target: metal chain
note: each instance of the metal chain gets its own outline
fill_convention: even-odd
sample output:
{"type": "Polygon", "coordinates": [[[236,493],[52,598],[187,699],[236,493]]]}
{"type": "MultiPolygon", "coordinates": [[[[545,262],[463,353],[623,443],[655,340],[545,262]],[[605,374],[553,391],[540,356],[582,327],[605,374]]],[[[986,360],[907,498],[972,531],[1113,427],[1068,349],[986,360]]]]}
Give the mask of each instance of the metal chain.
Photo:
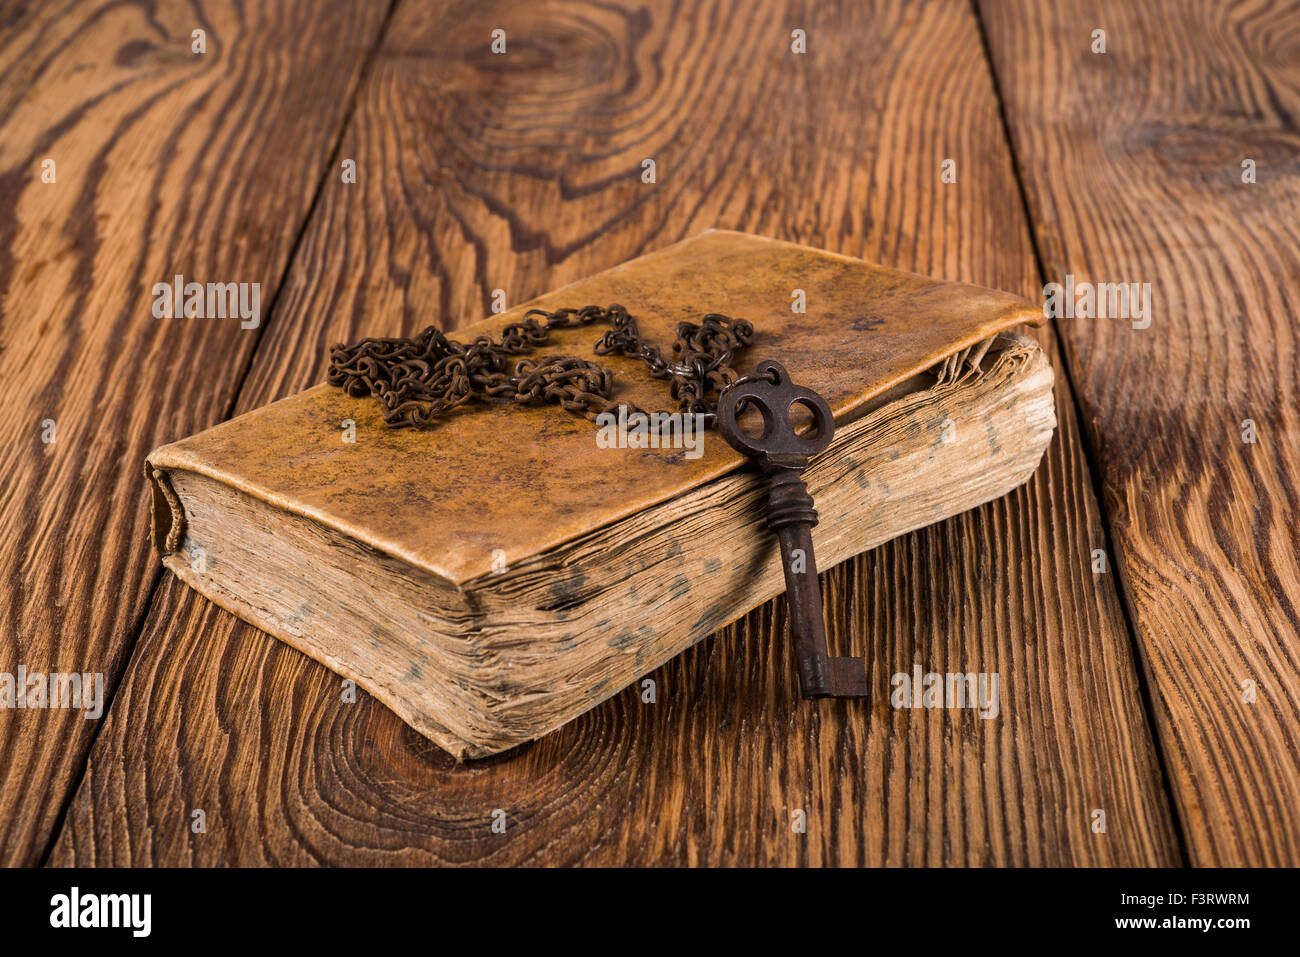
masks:
{"type": "Polygon", "coordinates": [[[469,400],[505,399],[528,405],[556,402],[566,409],[591,420],[624,404],[633,412],[641,411],[612,399],[614,373],[593,362],[569,355],[511,360],[547,342],[552,330],[607,322],[611,327],[593,347],[596,355],[620,355],[642,360],[654,379],[671,379],[670,392],[681,412],[704,414],[706,428],[716,422],[716,395],[738,378],[731,362],[752,340],[753,324],[711,312],[697,323],[678,323],[672,363],[663,358],[660,348],[641,339],[635,320],[618,304],[606,308],[590,305],[579,309],[529,310],[521,322],[506,325],[498,343],[483,335],[468,343],[454,342],[432,325],[414,337],[366,338],[352,345],[335,344],[331,349],[327,381],[355,397],[373,396],[380,401],[386,425],[430,429],[441,415],[469,400]]]}

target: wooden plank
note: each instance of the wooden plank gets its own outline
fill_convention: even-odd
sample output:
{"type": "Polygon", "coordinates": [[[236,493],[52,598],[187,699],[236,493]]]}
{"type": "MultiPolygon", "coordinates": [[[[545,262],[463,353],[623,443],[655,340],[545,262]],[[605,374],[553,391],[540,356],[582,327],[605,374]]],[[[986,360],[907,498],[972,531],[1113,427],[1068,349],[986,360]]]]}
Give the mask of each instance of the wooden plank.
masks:
{"type": "MultiPolygon", "coordinates": [[[[226,416],[259,334],[235,319],[154,319],[152,285],[180,274],[193,281],[260,283],[263,313],[285,266],[384,12],[337,4],[205,5],[200,19],[188,4],[108,5],[85,3],[39,6],[31,17],[3,18],[0,35],[0,381],[5,382],[5,414],[0,419],[0,567],[0,671],[101,673],[111,695],[159,574],[148,547],[148,510],[139,460],[150,448],[226,416]],[[206,53],[192,53],[192,29],[206,29],[206,53]],[[53,182],[43,182],[44,160],[53,160],[53,182]]],[[[0,862],[38,863],[78,780],[98,724],[75,709],[0,709],[0,862]]]]}
{"type": "Polygon", "coordinates": [[[1064,318],[1059,323],[1102,479],[1122,580],[1153,694],[1157,726],[1193,863],[1208,865],[1300,864],[1300,529],[1297,382],[1297,278],[1300,274],[1299,58],[1300,5],[1275,3],[987,3],[984,13],[1049,280],[1151,283],[1151,320],[1064,318]],[[1107,52],[1091,53],[1093,29],[1105,29],[1107,52]],[[1244,159],[1254,159],[1258,182],[1243,183],[1244,159]],[[1253,420],[1257,442],[1243,442],[1247,419],[1253,420]],[[1255,701],[1246,701],[1246,681],[1257,687],[1255,701]]]}
{"type": "MultiPolygon", "coordinates": [[[[52,857],[57,863],[503,863],[1170,864],[1179,860],[1113,583],[1090,572],[1088,554],[1102,535],[1067,391],[1059,392],[1061,429],[1036,480],[1013,496],[839,566],[824,577],[834,647],[870,655],[877,688],[902,669],[999,672],[1002,714],[892,711],[884,694],[871,703],[799,702],[780,603],[770,604],[656,672],[657,703],[630,688],[552,736],[496,758],[459,766],[369,698],[342,704],[339,678],[169,581],[160,589],[131,669],[52,857]],[[1107,834],[1091,831],[1091,809],[1107,811],[1107,834]],[[490,832],[493,810],[506,811],[506,834],[490,832]],[[807,833],[792,832],[793,810],[807,813],[807,833]],[[207,833],[192,832],[194,810],[204,810],[207,833]]],[[[485,313],[494,287],[515,302],[716,224],[812,243],[904,268],[1029,293],[1039,284],[976,22],[966,3],[820,5],[798,16],[778,4],[707,3],[674,8],[579,3],[400,6],[344,141],[343,155],[357,158],[358,184],[330,183],[291,272],[283,312],[269,331],[239,400],[245,410],[320,381],[326,343],[364,333],[412,331],[437,318],[458,324],[485,313]],[[494,59],[486,44],[492,27],[506,29],[510,53],[494,59]],[[959,185],[941,184],[941,160],[958,158],[959,185]],[[790,53],[792,28],[807,29],[809,54],[790,53]],[[657,184],[641,183],[644,158],[657,159],[657,184]]]]}

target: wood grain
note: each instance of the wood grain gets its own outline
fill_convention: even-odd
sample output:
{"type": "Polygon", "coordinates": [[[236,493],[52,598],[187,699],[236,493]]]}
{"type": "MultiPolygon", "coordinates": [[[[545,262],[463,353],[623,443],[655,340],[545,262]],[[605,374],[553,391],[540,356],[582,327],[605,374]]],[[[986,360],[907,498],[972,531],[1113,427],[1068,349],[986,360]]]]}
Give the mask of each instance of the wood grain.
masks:
{"type": "Polygon", "coordinates": [[[1151,282],[1154,307],[1149,329],[1119,320],[1062,319],[1067,355],[1098,461],[1119,567],[1154,699],[1156,720],[1193,863],[1223,865],[1300,864],[1300,468],[1297,328],[1300,318],[1300,5],[1268,2],[1128,3],[987,4],[984,13],[1049,280],[1151,282]],[[1107,30],[1107,54],[1090,52],[1094,28],[1107,30]],[[1257,164],[1257,183],[1243,183],[1242,160],[1257,164]],[[1242,442],[1246,418],[1256,423],[1257,443],[1242,442]],[[1245,701],[1244,681],[1257,686],[1257,700],[1245,701]]]}
{"type": "MultiPolygon", "coordinates": [[[[258,336],[238,320],[154,319],[152,285],[180,273],[196,281],[261,282],[264,308],[282,275],[326,157],[341,128],[346,101],[384,12],[300,3],[251,8],[205,3],[201,15],[185,4],[85,3],[10,6],[0,20],[0,376],[6,402],[0,422],[0,567],[0,670],[103,672],[111,694],[159,574],[147,543],[148,513],[139,461],[154,445],[220,420],[228,411],[258,336]],[[207,30],[207,53],[191,53],[191,30],[207,30]],[[53,159],[54,182],[42,182],[43,160],[53,159]],[[43,443],[44,421],[53,419],[53,443],[43,443]]],[[[97,725],[74,710],[0,710],[0,863],[36,863],[44,852],[81,771],[97,725]]]]}
{"type": "MultiPolygon", "coordinates": [[[[1037,478],[1014,495],[850,561],[823,576],[833,648],[869,654],[877,686],[902,669],[1000,672],[1002,716],[984,721],[969,712],[893,711],[887,703],[799,702],[779,602],[769,604],[656,672],[657,703],[644,705],[635,686],[541,741],[488,760],[457,765],[369,698],[342,704],[339,678],[169,580],[160,587],[120,695],[51,858],[58,864],[574,863],[697,864],[1172,864],[1180,859],[1113,582],[1090,571],[1089,553],[1103,538],[1067,390],[1058,392],[1060,431],[1037,478]],[[1105,809],[1108,833],[1093,833],[1090,812],[1105,809]],[[491,833],[494,809],[506,811],[506,834],[491,833]],[[793,810],[807,813],[807,834],[792,832],[793,810]],[[207,833],[192,832],[193,810],[205,810],[207,833]]],[[[926,273],[1032,294],[1039,282],[975,18],[966,3],[946,2],[794,6],[716,2],[685,5],[583,3],[400,5],[341,148],[357,160],[358,183],[329,182],[291,271],[282,308],[258,352],[238,405],[247,410],[320,381],[329,341],[413,331],[433,319],[456,325],[484,315],[495,287],[516,302],[716,224],[803,242],[926,273]],[[510,53],[494,58],[487,46],[492,28],[506,29],[510,53]],[[792,28],[808,30],[809,54],[790,54],[792,28]],[[943,158],[958,158],[958,185],[940,182],[943,158]],[[641,183],[642,159],[657,159],[657,184],[641,183]]]]}

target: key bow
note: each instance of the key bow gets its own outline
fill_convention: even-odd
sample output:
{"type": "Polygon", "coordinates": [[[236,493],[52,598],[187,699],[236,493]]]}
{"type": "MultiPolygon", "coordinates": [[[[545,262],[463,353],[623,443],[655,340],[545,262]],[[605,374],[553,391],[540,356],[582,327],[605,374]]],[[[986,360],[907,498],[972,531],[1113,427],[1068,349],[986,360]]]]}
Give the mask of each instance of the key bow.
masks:
{"type": "Polygon", "coordinates": [[[765,466],[803,468],[810,458],[828,448],[834,433],[833,415],[827,401],[813,390],[793,383],[783,365],[773,360],[762,360],[752,373],[729,385],[720,396],[718,406],[718,426],[722,435],[734,449],[759,460],[765,466]],[[763,418],[763,433],[756,437],[740,430],[738,419],[748,406],[753,406],[763,418]],[[804,435],[797,434],[788,415],[795,405],[803,405],[813,415],[813,431],[804,435]]]}

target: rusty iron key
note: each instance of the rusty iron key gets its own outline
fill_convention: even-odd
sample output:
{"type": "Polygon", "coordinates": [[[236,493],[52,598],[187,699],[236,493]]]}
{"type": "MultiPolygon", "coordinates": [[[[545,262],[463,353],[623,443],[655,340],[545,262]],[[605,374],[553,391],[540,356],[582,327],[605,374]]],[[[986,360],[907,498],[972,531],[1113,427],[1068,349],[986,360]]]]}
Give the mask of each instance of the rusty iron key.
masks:
{"type": "Polygon", "coordinates": [[[802,695],[806,698],[866,696],[868,685],[864,658],[829,657],[811,531],[819,517],[801,475],[809,460],[828,446],[835,430],[832,413],[824,398],[812,390],[792,383],[783,365],[767,359],[757,364],[754,372],[727,387],[719,398],[717,425],[730,446],[754,459],[769,480],[767,526],[778,536],[802,695]],[[756,438],[743,431],[736,420],[750,406],[762,414],[763,432],[756,438]],[[800,404],[813,414],[813,430],[800,436],[790,423],[790,410],[800,404]]]}

